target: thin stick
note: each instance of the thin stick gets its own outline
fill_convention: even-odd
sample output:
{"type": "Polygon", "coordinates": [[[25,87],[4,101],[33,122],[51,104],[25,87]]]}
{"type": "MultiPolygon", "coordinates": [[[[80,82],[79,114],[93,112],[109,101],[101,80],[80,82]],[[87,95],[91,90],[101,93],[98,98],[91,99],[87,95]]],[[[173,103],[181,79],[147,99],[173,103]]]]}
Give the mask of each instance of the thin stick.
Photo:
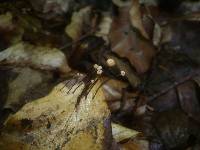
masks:
{"type": "Polygon", "coordinates": [[[174,88],[179,85],[189,80],[195,76],[194,74],[192,75],[190,75],[184,78],[177,82],[176,82],[172,85],[168,87],[160,92],[153,95],[148,98],[148,101],[151,101],[163,95],[173,88],[174,88]]]}
{"type": "Polygon", "coordinates": [[[110,78],[106,80],[100,84],[95,93],[92,99],[94,99],[98,92],[101,87],[110,80],[112,80],[110,78]]]}

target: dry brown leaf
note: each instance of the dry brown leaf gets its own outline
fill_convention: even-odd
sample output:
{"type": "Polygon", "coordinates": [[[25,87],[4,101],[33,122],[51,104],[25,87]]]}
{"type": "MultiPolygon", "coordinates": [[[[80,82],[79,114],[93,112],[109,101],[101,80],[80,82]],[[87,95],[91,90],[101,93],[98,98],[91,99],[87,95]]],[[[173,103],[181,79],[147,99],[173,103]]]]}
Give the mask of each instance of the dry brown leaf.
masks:
{"type": "Polygon", "coordinates": [[[121,105],[121,101],[123,89],[127,87],[127,84],[121,81],[110,79],[112,80],[110,80],[106,83],[103,85],[103,89],[106,100],[108,104],[109,108],[112,111],[110,112],[114,112],[118,110],[119,110],[119,109],[121,105]]]}
{"type": "MultiPolygon", "coordinates": [[[[105,102],[103,94],[100,88],[97,94],[93,100],[94,94],[101,82],[98,82],[89,93],[87,97],[82,97],[79,107],[75,110],[75,105],[80,94],[85,87],[84,82],[80,85],[76,83],[69,92],[69,86],[64,87],[64,82],[55,87],[51,93],[47,96],[27,104],[20,110],[15,114],[10,116],[5,123],[5,127],[0,137],[0,149],[8,149],[13,146],[16,149],[54,149],[58,148],[63,149],[77,150],[78,149],[83,150],[92,149],[96,150],[105,149],[110,146],[104,143],[112,143],[111,136],[111,127],[109,127],[109,111],[105,102]]],[[[69,81],[74,82],[74,79],[69,81]]]]}
{"type": "Polygon", "coordinates": [[[115,80],[111,79],[113,80],[110,80],[106,83],[103,85],[103,88],[106,99],[108,101],[120,100],[122,96],[122,92],[123,88],[127,87],[127,84],[121,81],[115,80]]]}
{"type": "Polygon", "coordinates": [[[112,0],[112,1],[116,6],[121,7],[130,6],[131,5],[131,1],[130,0],[126,1],[120,0],[112,0]]]}
{"type": "Polygon", "coordinates": [[[182,84],[177,87],[177,92],[178,94],[181,107],[185,113],[187,113],[189,117],[193,118],[194,119],[199,122],[200,122],[200,116],[199,118],[200,110],[200,105],[199,100],[197,96],[196,90],[195,90],[196,88],[194,82],[187,81],[189,82],[186,82],[182,84]]]}
{"type": "Polygon", "coordinates": [[[148,39],[149,37],[146,31],[145,30],[144,25],[143,27],[142,17],[141,13],[139,0],[132,0],[132,5],[129,12],[130,16],[130,19],[132,26],[139,30],[144,37],[148,39]]]}
{"type": "Polygon", "coordinates": [[[132,142],[128,142],[126,143],[121,146],[122,148],[120,149],[125,150],[141,150],[141,149],[136,143],[132,142]]]}
{"type": "Polygon", "coordinates": [[[129,9],[125,8],[120,8],[119,11],[119,16],[116,16],[113,21],[111,30],[110,35],[111,47],[113,52],[114,52],[121,57],[124,58],[128,59],[129,61],[135,68],[138,73],[142,73],[146,72],[149,68],[153,57],[155,54],[155,50],[152,43],[140,35],[141,34],[134,30],[136,29],[131,28],[130,24],[129,15],[129,9]]]}
{"type": "Polygon", "coordinates": [[[145,140],[137,139],[133,139],[135,140],[131,140],[121,145],[122,150],[149,150],[149,142],[145,140]]]}
{"type": "Polygon", "coordinates": [[[200,60],[199,58],[200,54],[199,47],[199,36],[200,30],[199,25],[200,23],[197,21],[189,21],[183,17],[184,18],[176,18],[176,20],[174,20],[162,26],[162,39],[161,43],[164,49],[167,50],[173,50],[173,51],[186,56],[188,60],[194,63],[200,64],[200,60]]]}

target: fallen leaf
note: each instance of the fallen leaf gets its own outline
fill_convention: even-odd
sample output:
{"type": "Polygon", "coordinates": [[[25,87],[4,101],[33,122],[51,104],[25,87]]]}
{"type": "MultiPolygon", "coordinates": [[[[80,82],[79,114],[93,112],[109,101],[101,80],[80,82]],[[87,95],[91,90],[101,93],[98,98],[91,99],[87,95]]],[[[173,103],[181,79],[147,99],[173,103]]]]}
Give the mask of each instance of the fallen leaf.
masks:
{"type": "Polygon", "coordinates": [[[118,142],[122,141],[127,139],[136,137],[139,133],[139,132],[125,127],[118,124],[112,123],[112,130],[113,138],[118,142]]]}
{"type": "Polygon", "coordinates": [[[148,39],[149,37],[146,31],[145,30],[142,20],[142,15],[141,13],[139,0],[132,0],[132,5],[129,11],[130,17],[130,19],[132,26],[139,30],[140,32],[144,37],[148,39]]]}
{"type": "Polygon", "coordinates": [[[198,85],[200,88],[200,76],[195,76],[197,77],[193,77],[195,78],[193,79],[198,85]]]}
{"type": "Polygon", "coordinates": [[[39,14],[41,18],[41,14],[40,13],[44,14],[43,19],[55,19],[59,18],[59,16],[64,14],[64,13],[68,12],[70,8],[73,1],[71,0],[37,0],[33,1],[29,0],[30,3],[35,11],[40,12],[39,14]]]}
{"type": "Polygon", "coordinates": [[[126,1],[118,0],[112,0],[113,3],[119,7],[131,6],[129,5],[131,5],[131,1],[130,0],[126,1]]]}
{"type": "Polygon", "coordinates": [[[0,51],[1,51],[9,47],[10,45],[15,44],[15,43],[20,41],[22,37],[22,32],[23,34],[22,28],[19,27],[14,15],[13,14],[13,13],[9,11],[5,13],[0,15],[0,51]]]}
{"type": "Polygon", "coordinates": [[[96,94],[96,91],[100,84],[100,82],[96,83],[86,97],[82,97],[78,108],[76,108],[77,99],[80,95],[85,87],[85,84],[76,79],[72,79],[64,83],[62,83],[55,87],[49,95],[40,99],[34,101],[27,104],[15,114],[10,116],[5,123],[5,126],[0,137],[0,148],[5,149],[9,147],[11,143],[18,149],[20,148],[25,149],[28,147],[30,149],[57,149],[55,148],[75,150],[78,149],[84,150],[91,149],[99,150],[102,149],[110,149],[112,142],[111,127],[109,121],[109,111],[105,102],[102,90],[100,88],[96,94]],[[72,85],[68,82],[73,82],[76,83],[72,85]],[[70,84],[68,86],[67,82],[70,84]],[[95,92],[96,96],[94,97],[95,92]]]}
{"type": "Polygon", "coordinates": [[[5,50],[1,52],[0,53],[0,64],[12,64],[17,65],[28,66],[43,70],[51,70],[55,71],[57,70],[61,72],[62,73],[66,73],[70,71],[70,69],[67,63],[67,61],[65,55],[60,50],[56,48],[52,48],[39,46],[38,47],[33,45],[22,42],[12,46],[5,50]]]}
{"type": "Polygon", "coordinates": [[[178,86],[177,85],[177,90],[178,94],[181,107],[185,113],[187,113],[189,117],[193,118],[194,119],[199,122],[200,122],[200,116],[199,118],[200,110],[200,105],[199,100],[197,96],[196,90],[196,86],[195,86],[194,82],[187,81],[189,82],[186,82],[178,86]]]}
{"type": "Polygon", "coordinates": [[[91,7],[86,7],[81,9],[77,12],[74,12],[71,19],[71,23],[70,24],[66,26],[65,31],[67,35],[71,37],[74,41],[80,38],[82,34],[83,26],[84,23],[86,19],[90,17],[89,16],[91,11],[91,7]]]}
{"type": "Polygon", "coordinates": [[[199,27],[200,23],[199,21],[190,21],[184,20],[184,16],[182,19],[178,19],[174,21],[170,22],[162,27],[163,32],[162,33],[163,36],[162,45],[164,48],[165,49],[170,49],[176,52],[183,54],[187,56],[191,63],[195,63],[199,65],[200,64],[200,60],[199,58],[200,54],[199,47],[200,43],[199,36],[200,31],[199,27]]]}
{"type": "Polygon", "coordinates": [[[122,98],[122,92],[123,88],[127,87],[127,84],[121,81],[115,80],[111,79],[113,80],[110,80],[106,83],[103,85],[103,88],[105,95],[107,101],[111,101],[118,100],[122,98]]]}
{"type": "Polygon", "coordinates": [[[167,111],[167,110],[175,108],[178,106],[179,102],[177,98],[176,91],[175,89],[171,89],[171,90],[167,92],[161,96],[160,96],[157,98],[149,102],[149,104],[152,108],[153,106],[154,111],[159,112],[167,111]]]}
{"type": "Polygon", "coordinates": [[[102,17],[101,21],[98,26],[99,29],[98,30],[95,34],[96,36],[101,37],[108,43],[109,43],[109,41],[108,36],[111,29],[112,21],[112,19],[110,15],[106,14],[102,17]]]}
{"type": "Polygon", "coordinates": [[[120,8],[119,11],[119,16],[116,16],[113,20],[113,21],[109,37],[110,37],[110,39],[112,51],[122,58],[126,58],[136,70],[138,73],[142,73],[146,72],[149,68],[153,57],[154,57],[155,53],[155,48],[154,48],[152,43],[142,36],[136,29],[132,28],[130,24],[129,13],[129,8],[124,7],[126,8],[120,8]]]}
{"type": "Polygon", "coordinates": [[[190,124],[189,126],[190,121],[186,114],[185,114],[179,109],[174,109],[170,110],[155,114],[157,115],[152,122],[156,129],[156,131],[159,135],[160,138],[158,138],[159,141],[161,137],[162,139],[162,143],[167,149],[178,148],[182,149],[181,146],[182,146],[188,141],[190,134],[190,124]]]}
{"type": "Polygon", "coordinates": [[[13,28],[13,22],[12,21],[13,17],[11,13],[9,12],[5,13],[7,14],[1,14],[0,17],[0,28],[3,29],[4,29],[8,30],[13,28]]]}
{"type": "Polygon", "coordinates": [[[149,142],[147,140],[143,140],[138,138],[137,140],[137,138],[135,139],[129,140],[129,141],[123,144],[121,144],[121,146],[122,150],[149,150],[149,142]]]}
{"type": "Polygon", "coordinates": [[[127,87],[127,84],[123,82],[116,80],[112,80],[114,79],[110,80],[106,83],[104,84],[102,88],[103,88],[104,94],[110,110],[112,112],[114,112],[120,109],[122,96],[123,90],[123,89],[127,87]]]}
{"type": "Polygon", "coordinates": [[[153,43],[155,46],[159,46],[159,45],[161,41],[162,34],[162,30],[160,26],[158,26],[160,25],[156,23],[154,26],[153,37],[153,43]]]}
{"type": "Polygon", "coordinates": [[[152,6],[157,6],[158,2],[157,0],[140,0],[140,3],[143,4],[149,5],[152,6]]]}
{"type": "MultiPolygon", "coordinates": [[[[56,79],[55,82],[52,82],[53,76],[54,75],[49,72],[40,72],[40,71],[29,68],[16,68],[12,69],[8,69],[6,72],[6,76],[0,76],[1,80],[5,80],[8,87],[7,86],[7,91],[4,91],[3,95],[7,96],[2,100],[6,102],[3,103],[3,109],[9,109],[15,112],[26,103],[31,100],[41,97],[48,94],[48,93],[53,87],[56,83],[56,79]]],[[[4,84],[4,88],[6,88],[5,86],[4,84]]]]}
{"type": "Polygon", "coordinates": [[[178,12],[185,15],[185,14],[188,15],[186,14],[191,14],[197,12],[199,12],[200,8],[200,2],[198,1],[183,1],[180,5],[178,9],[178,12]]]}

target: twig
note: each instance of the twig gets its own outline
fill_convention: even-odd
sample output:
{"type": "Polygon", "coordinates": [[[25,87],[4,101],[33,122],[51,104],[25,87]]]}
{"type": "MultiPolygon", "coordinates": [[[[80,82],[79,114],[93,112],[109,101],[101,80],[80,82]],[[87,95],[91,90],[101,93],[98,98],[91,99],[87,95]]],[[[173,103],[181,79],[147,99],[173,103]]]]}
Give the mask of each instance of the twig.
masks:
{"type": "Polygon", "coordinates": [[[100,88],[106,83],[110,80],[110,78],[106,80],[101,83],[97,89],[92,99],[94,99],[100,88]]]}
{"type": "Polygon", "coordinates": [[[148,98],[147,100],[150,101],[154,100],[159,97],[165,94],[170,90],[183,83],[189,80],[195,76],[196,76],[196,74],[192,74],[188,76],[187,76],[176,82],[170,86],[166,88],[165,89],[160,91],[160,92],[153,95],[148,98]]]}

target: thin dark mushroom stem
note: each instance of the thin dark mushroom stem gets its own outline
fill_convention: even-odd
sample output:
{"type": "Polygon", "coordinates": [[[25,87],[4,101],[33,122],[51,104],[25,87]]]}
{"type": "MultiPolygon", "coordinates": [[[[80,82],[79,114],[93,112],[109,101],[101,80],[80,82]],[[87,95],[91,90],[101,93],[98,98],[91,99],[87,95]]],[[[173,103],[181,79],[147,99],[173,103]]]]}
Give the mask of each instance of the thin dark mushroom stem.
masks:
{"type": "Polygon", "coordinates": [[[110,80],[112,79],[109,79],[111,78],[107,79],[101,83],[94,94],[94,95],[92,99],[94,99],[100,88],[106,83],[110,80]]]}

